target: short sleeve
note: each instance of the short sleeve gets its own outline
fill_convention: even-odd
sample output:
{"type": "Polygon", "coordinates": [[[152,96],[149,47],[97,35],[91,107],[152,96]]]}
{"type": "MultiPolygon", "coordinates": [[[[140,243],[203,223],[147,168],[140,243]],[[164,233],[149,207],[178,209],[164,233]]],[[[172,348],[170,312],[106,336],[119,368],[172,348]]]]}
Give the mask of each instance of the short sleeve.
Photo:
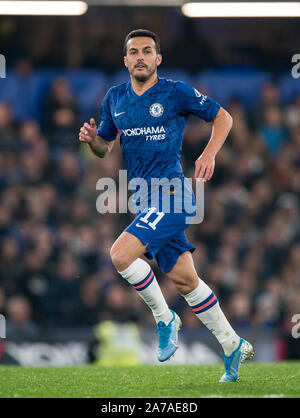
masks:
{"type": "Polygon", "coordinates": [[[187,83],[181,81],[176,83],[179,105],[182,112],[188,114],[192,114],[197,116],[208,122],[212,121],[216,116],[220,108],[220,104],[211,98],[202,94],[196,89],[187,83]]]}
{"type": "Polygon", "coordinates": [[[116,127],[112,118],[111,109],[111,107],[110,102],[111,104],[112,95],[111,90],[109,90],[104,98],[100,108],[100,123],[97,130],[97,135],[107,141],[111,141],[115,140],[117,135],[118,131],[116,127]]]}

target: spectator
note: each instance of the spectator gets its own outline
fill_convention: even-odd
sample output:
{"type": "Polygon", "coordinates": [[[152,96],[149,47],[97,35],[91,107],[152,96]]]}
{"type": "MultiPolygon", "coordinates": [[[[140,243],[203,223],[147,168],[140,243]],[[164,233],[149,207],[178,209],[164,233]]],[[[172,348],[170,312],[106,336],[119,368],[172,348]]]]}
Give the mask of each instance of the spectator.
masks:
{"type": "Polygon", "coordinates": [[[274,106],[266,108],[263,114],[263,121],[260,127],[260,132],[263,140],[267,147],[268,151],[272,154],[277,154],[279,151],[282,144],[287,138],[287,132],[285,127],[283,123],[283,116],[279,108],[274,106]]]}
{"type": "Polygon", "coordinates": [[[228,310],[227,315],[229,320],[233,327],[249,327],[252,321],[251,302],[247,294],[248,293],[241,293],[235,292],[231,297],[228,304],[228,310]]]}
{"type": "Polygon", "coordinates": [[[285,121],[290,130],[299,130],[300,124],[300,95],[298,94],[294,99],[292,103],[288,106],[285,112],[285,121]]]}
{"type": "Polygon", "coordinates": [[[74,140],[74,132],[77,132],[79,127],[78,122],[78,114],[77,103],[68,80],[64,78],[58,78],[53,81],[50,92],[45,101],[44,110],[44,130],[47,132],[52,154],[55,155],[62,150],[78,150],[79,146],[79,142],[74,140]]]}
{"type": "Polygon", "coordinates": [[[263,85],[261,90],[260,99],[257,105],[253,107],[252,114],[252,122],[254,127],[259,126],[264,122],[264,115],[269,109],[278,108],[281,110],[280,95],[280,90],[277,84],[273,82],[268,82],[263,85]]]}
{"type": "Polygon", "coordinates": [[[6,313],[6,334],[7,338],[13,337],[19,339],[24,340],[37,337],[38,335],[39,329],[36,323],[31,319],[32,313],[31,307],[29,301],[23,296],[19,295],[15,295],[7,300],[6,313]]]}
{"type": "Polygon", "coordinates": [[[64,109],[68,109],[72,111],[76,116],[77,112],[77,106],[75,97],[71,89],[71,86],[66,78],[56,78],[52,83],[49,93],[45,100],[45,103],[43,108],[44,112],[45,130],[47,132],[52,132],[56,128],[57,124],[57,120],[55,120],[55,115],[57,110],[64,109]]]}
{"type": "Polygon", "coordinates": [[[100,322],[101,318],[101,309],[102,311],[100,292],[100,283],[99,279],[96,275],[94,276],[88,276],[82,281],[74,310],[74,323],[78,326],[92,326],[100,322]]]}
{"type": "Polygon", "coordinates": [[[1,279],[0,284],[3,288],[6,294],[10,296],[23,290],[19,288],[20,284],[19,282],[23,269],[22,263],[19,263],[18,261],[20,257],[20,251],[18,243],[16,239],[10,236],[6,236],[2,241],[1,246],[0,271],[0,275],[1,279]]]}
{"type": "Polygon", "coordinates": [[[1,153],[14,153],[18,151],[18,142],[16,132],[16,128],[13,117],[13,108],[6,103],[0,103],[0,149],[1,153]]]}

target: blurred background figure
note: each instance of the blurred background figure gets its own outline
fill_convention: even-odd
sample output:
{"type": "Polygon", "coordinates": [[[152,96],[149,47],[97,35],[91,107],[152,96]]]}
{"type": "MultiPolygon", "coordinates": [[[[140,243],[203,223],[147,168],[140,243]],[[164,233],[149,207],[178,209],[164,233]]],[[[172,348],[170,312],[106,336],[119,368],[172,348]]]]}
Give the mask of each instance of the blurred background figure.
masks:
{"type": "Polygon", "coordinates": [[[72,149],[76,150],[79,145],[74,143],[74,133],[78,127],[78,108],[76,100],[68,79],[62,78],[57,78],[52,83],[50,91],[45,100],[43,108],[43,114],[44,128],[49,134],[50,145],[53,152],[63,149],[63,150],[72,149]]]}
{"type": "Polygon", "coordinates": [[[38,328],[36,324],[32,319],[32,313],[31,309],[30,304],[26,298],[22,296],[16,295],[8,299],[7,304],[7,314],[6,333],[8,338],[13,336],[18,339],[31,339],[38,336],[38,328]]]}

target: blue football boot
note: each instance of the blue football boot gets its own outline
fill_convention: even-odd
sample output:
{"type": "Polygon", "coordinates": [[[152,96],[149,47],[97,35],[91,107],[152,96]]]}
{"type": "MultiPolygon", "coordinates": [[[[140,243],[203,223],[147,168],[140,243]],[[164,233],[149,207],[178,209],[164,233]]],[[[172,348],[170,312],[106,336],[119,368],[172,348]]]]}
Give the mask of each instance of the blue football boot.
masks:
{"type": "Polygon", "coordinates": [[[162,362],[167,360],[174,354],[178,347],[178,332],[182,325],[181,321],[179,317],[175,312],[171,310],[173,318],[168,325],[161,321],[157,323],[157,330],[159,339],[158,354],[158,361],[162,362]]]}
{"type": "Polygon", "coordinates": [[[220,380],[220,382],[236,382],[239,378],[239,370],[240,366],[245,360],[249,360],[254,355],[254,351],[252,345],[245,340],[241,338],[240,343],[237,349],[229,356],[224,355],[225,369],[225,373],[220,380]]]}

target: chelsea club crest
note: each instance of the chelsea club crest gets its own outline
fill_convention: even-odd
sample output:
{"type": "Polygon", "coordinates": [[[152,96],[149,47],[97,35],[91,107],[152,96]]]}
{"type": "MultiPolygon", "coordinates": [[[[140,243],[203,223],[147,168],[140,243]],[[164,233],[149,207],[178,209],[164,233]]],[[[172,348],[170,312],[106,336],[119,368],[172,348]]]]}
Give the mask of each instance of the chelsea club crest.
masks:
{"type": "Polygon", "coordinates": [[[164,113],[164,109],[162,105],[159,103],[155,103],[151,105],[149,109],[150,114],[154,117],[160,117],[164,113]]]}

